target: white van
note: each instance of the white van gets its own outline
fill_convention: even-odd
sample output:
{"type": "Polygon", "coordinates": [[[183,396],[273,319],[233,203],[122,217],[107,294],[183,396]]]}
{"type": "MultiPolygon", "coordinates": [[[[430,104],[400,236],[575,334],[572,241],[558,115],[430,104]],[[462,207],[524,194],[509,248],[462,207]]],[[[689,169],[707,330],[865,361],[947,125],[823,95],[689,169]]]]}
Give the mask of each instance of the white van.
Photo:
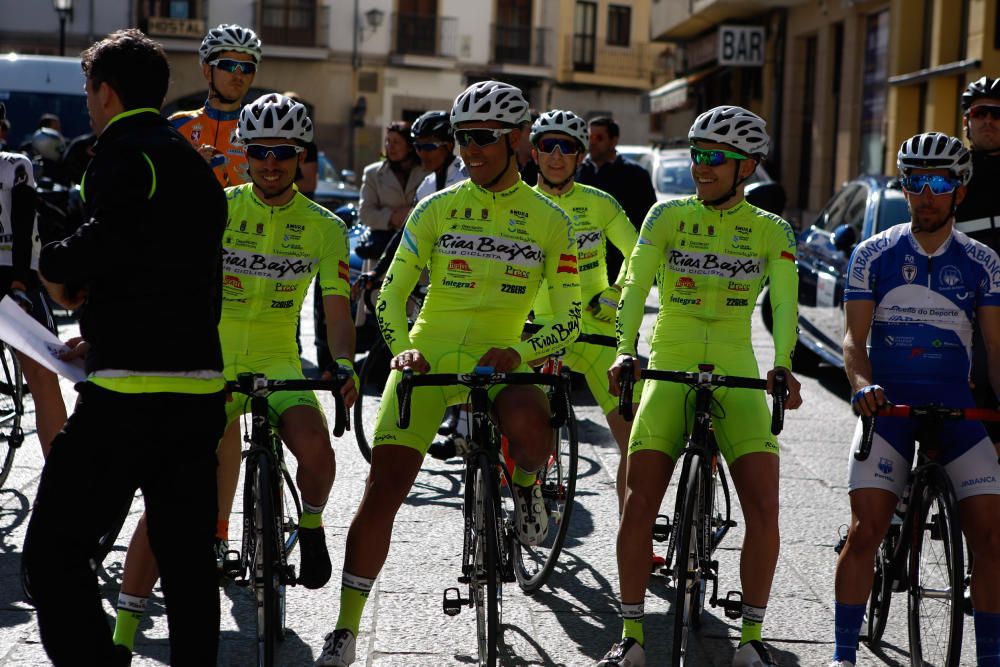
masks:
{"type": "Polygon", "coordinates": [[[91,131],[84,88],[85,80],[79,58],[9,54],[0,54],[0,99],[6,106],[7,117],[11,124],[8,146],[15,149],[31,136],[37,128],[39,117],[45,113],[54,113],[60,118],[63,136],[68,140],[91,131]]]}

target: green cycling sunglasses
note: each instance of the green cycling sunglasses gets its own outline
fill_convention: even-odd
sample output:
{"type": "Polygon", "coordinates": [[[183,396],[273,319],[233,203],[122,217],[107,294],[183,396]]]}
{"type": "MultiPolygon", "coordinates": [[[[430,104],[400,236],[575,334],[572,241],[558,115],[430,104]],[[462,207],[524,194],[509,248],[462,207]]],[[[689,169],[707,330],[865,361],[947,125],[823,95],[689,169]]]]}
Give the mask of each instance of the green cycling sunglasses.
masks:
{"type": "Polygon", "coordinates": [[[731,151],[715,149],[705,150],[692,145],[690,148],[691,158],[694,163],[700,165],[705,165],[713,167],[719,166],[725,162],[726,158],[737,160],[742,160],[749,159],[745,155],[731,151]]]}

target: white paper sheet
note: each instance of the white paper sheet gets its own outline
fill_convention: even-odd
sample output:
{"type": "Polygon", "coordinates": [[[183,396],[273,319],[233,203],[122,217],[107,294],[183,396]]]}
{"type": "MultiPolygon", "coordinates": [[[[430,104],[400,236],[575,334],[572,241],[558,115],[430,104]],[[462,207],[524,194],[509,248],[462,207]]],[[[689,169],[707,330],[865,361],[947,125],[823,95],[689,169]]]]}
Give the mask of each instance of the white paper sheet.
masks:
{"type": "Polygon", "coordinates": [[[10,296],[4,296],[0,303],[0,339],[54,372],[75,382],[86,380],[83,359],[77,359],[72,363],[68,363],[58,358],[57,354],[68,349],[60,340],[30,316],[10,296]]]}

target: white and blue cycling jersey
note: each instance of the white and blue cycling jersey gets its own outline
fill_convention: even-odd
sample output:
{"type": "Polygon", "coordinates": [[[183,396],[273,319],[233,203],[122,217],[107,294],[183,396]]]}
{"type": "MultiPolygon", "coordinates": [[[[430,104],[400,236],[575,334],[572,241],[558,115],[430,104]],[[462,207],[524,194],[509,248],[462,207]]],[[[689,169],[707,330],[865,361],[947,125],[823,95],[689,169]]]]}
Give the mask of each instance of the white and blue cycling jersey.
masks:
{"type": "Polygon", "coordinates": [[[913,236],[908,222],[893,227],[862,242],[852,253],[843,300],[871,300],[875,302],[869,349],[874,382],[881,383],[896,381],[937,383],[955,381],[968,383],[976,309],[982,306],[1000,306],[1000,258],[988,247],[955,230],[933,254],[926,253],[913,236]]]}

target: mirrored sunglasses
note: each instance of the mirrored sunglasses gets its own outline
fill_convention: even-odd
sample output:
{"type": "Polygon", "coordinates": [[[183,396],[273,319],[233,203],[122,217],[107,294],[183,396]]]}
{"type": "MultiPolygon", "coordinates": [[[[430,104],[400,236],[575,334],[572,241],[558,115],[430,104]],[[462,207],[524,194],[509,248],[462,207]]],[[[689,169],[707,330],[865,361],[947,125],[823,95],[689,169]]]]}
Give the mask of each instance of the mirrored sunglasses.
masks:
{"type": "Polygon", "coordinates": [[[906,192],[917,195],[921,194],[925,187],[929,186],[931,191],[935,195],[940,195],[952,193],[960,184],[960,180],[946,176],[921,174],[919,175],[911,175],[903,177],[900,182],[903,190],[906,192]]]}
{"type": "Polygon", "coordinates": [[[968,113],[971,118],[978,120],[983,120],[988,116],[994,120],[1000,120],[1000,106],[983,104],[971,108],[968,113]]]}
{"type": "Polygon", "coordinates": [[[497,129],[487,128],[471,128],[469,129],[459,129],[455,131],[455,137],[457,142],[463,147],[467,147],[474,142],[477,146],[483,147],[497,143],[501,137],[513,131],[513,128],[501,128],[497,129]]]}
{"type": "Polygon", "coordinates": [[[418,142],[413,145],[415,150],[421,152],[429,152],[441,147],[447,146],[447,142],[418,142]]]}
{"type": "Polygon", "coordinates": [[[288,160],[294,158],[300,153],[304,151],[302,147],[295,145],[286,145],[288,144],[276,145],[248,144],[245,147],[246,155],[250,158],[258,160],[266,160],[269,155],[273,156],[276,160],[281,161],[288,160]]]}
{"type": "Polygon", "coordinates": [[[575,140],[567,138],[557,138],[551,137],[541,139],[537,144],[537,148],[541,153],[548,154],[552,154],[557,148],[562,155],[570,155],[577,154],[580,150],[579,144],[575,140]]]}
{"type": "Polygon", "coordinates": [[[208,63],[209,65],[217,68],[229,73],[234,73],[238,70],[247,75],[256,73],[257,66],[254,62],[248,61],[242,61],[230,59],[217,59],[208,63]]]}
{"type": "Polygon", "coordinates": [[[746,160],[747,156],[735,152],[724,150],[704,150],[694,146],[690,146],[691,159],[695,164],[716,167],[722,165],[727,158],[737,160],[746,160]]]}

